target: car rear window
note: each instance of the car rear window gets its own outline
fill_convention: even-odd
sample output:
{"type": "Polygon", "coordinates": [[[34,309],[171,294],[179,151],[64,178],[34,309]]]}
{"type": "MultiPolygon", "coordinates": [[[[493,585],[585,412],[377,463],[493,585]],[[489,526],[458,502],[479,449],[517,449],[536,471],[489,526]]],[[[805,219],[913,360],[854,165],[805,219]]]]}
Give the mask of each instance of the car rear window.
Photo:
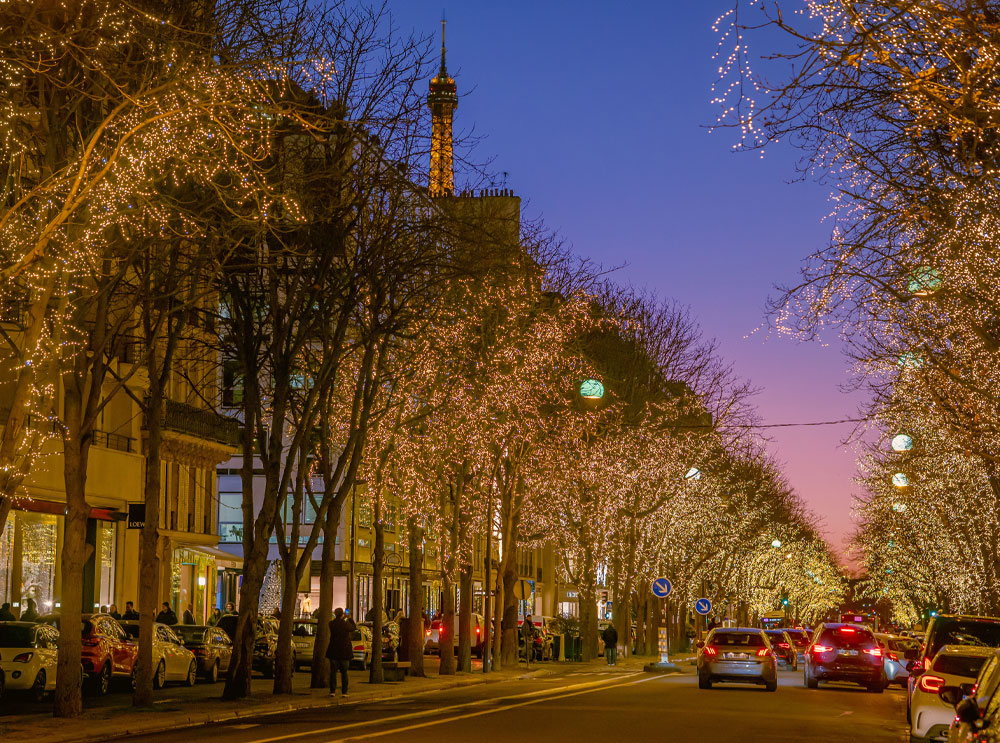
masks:
{"type": "Polygon", "coordinates": [[[982,656],[970,656],[947,654],[943,654],[938,656],[933,666],[933,670],[939,673],[961,676],[975,679],[987,658],[982,656]]]}
{"type": "Polygon", "coordinates": [[[140,630],[140,626],[136,623],[136,624],[127,623],[123,623],[122,627],[129,638],[136,639],[139,637],[140,630]]]}
{"type": "Polygon", "coordinates": [[[202,626],[190,626],[178,625],[173,627],[175,633],[185,642],[201,642],[205,641],[205,634],[206,628],[202,626]]]}
{"type": "Polygon", "coordinates": [[[876,646],[876,642],[872,633],[866,629],[854,627],[842,627],[840,628],[828,628],[824,630],[819,641],[820,644],[835,647],[858,647],[871,648],[876,646]]]}
{"type": "Polygon", "coordinates": [[[15,626],[10,626],[0,623],[0,647],[7,648],[26,648],[33,647],[33,641],[34,633],[33,628],[29,627],[15,626]]]}
{"type": "Polygon", "coordinates": [[[920,648],[920,643],[914,640],[902,639],[893,639],[888,641],[888,646],[890,650],[904,652],[920,648]]]}
{"type": "Polygon", "coordinates": [[[359,641],[364,639],[362,633],[356,630],[351,633],[351,639],[355,641],[359,641]]]}
{"type": "Polygon", "coordinates": [[[970,620],[939,618],[935,620],[932,635],[929,639],[926,655],[933,656],[943,647],[950,644],[961,645],[971,645],[989,647],[1000,647],[1000,621],[994,620],[970,620]]]}
{"type": "Polygon", "coordinates": [[[315,636],[317,631],[317,624],[310,622],[294,623],[293,634],[296,636],[304,637],[309,636],[315,636]]]}
{"type": "Polygon", "coordinates": [[[711,644],[717,646],[739,646],[764,647],[764,642],[763,637],[759,634],[755,633],[726,632],[714,634],[711,644]]]}

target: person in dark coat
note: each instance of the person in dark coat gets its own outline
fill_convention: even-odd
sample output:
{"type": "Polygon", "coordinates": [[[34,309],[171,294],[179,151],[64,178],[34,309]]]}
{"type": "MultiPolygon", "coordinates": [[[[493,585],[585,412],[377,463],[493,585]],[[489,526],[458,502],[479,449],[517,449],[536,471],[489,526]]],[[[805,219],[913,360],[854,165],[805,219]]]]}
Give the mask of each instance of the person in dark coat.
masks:
{"type": "Polygon", "coordinates": [[[163,602],[161,611],[156,616],[155,621],[167,625],[176,625],[178,622],[177,616],[167,602],[163,602]]]}
{"type": "Polygon", "coordinates": [[[39,616],[34,599],[28,598],[26,602],[28,607],[21,613],[21,621],[28,622],[38,622],[39,616]]]}
{"type": "Polygon", "coordinates": [[[135,610],[133,601],[127,601],[125,605],[125,611],[122,617],[123,620],[128,621],[138,621],[140,617],[139,613],[135,610]]]}
{"type": "Polygon", "coordinates": [[[194,625],[196,622],[193,613],[193,605],[189,604],[185,610],[183,614],[183,619],[182,623],[186,625],[194,625]]]}
{"type": "Polygon", "coordinates": [[[602,633],[602,638],[605,645],[605,657],[608,665],[612,666],[616,665],[617,648],[618,634],[613,624],[609,624],[602,633]]]}
{"type": "Polygon", "coordinates": [[[0,621],[16,621],[16,618],[12,611],[10,602],[4,602],[0,607],[0,621]]]}
{"type": "Polygon", "coordinates": [[[330,662],[330,696],[334,696],[336,692],[337,678],[338,671],[341,677],[341,690],[342,696],[346,697],[348,692],[348,669],[353,656],[352,634],[356,628],[354,621],[349,617],[345,617],[344,610],[338,607],[334,612],[334,616],[329,625],[329,641],[326,656],[330,662]]]}

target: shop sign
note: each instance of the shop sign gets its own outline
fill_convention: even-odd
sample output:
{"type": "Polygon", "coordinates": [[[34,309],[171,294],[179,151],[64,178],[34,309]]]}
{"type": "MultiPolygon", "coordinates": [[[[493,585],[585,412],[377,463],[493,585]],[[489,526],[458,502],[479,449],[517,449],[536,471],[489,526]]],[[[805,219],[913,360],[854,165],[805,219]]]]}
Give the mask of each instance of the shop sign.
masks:
{"type": "Polygon", "coordinates": [[[128,510],[127,529],[140,529],[144,528],[145,522],[145,503],[128,503],[128,510]]]}

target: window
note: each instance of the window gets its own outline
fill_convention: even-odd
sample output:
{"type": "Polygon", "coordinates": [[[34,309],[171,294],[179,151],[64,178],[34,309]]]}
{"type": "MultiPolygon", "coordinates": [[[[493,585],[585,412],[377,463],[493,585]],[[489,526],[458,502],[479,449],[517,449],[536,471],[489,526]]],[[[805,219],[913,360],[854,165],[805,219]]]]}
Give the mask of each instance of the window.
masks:
{"type": "Polygon", "coordinates": [[[717,632],[712,638],[710,642],[713,646],[736,646],[765,647],[764,639],[761,634],[757,633],[723,632],[717,632]]]}
{"type": "Polygon", "coordinates": [[[225,407],[236,407],[242,405],[244,396],[244,374],[241,366],[238,361],[230,359],[224,362],[222,373],[222,405],[225,407]]]}
{"type": "Polygon", "coordinates": [[[219,523],[219,537],[221,542],[241,542],[243,531],[242,500],[242,492],[229,492],[219,491],[219,509],[218,513],[219,523]]]}
{"type": "Polygon", "coordinates": [[[368,528],[372,523],[372,516],[371,501],[369,497],[365,496],[358,497],[358,526],[362,528],[368,528]]]}
{"type": "Polygon", "coordinates": [[[934,671],[944,674],[962,676],[975,679],[986,659],[986,656],[977,656],[945,653],[938,655],[933,667],[934,671]]]}

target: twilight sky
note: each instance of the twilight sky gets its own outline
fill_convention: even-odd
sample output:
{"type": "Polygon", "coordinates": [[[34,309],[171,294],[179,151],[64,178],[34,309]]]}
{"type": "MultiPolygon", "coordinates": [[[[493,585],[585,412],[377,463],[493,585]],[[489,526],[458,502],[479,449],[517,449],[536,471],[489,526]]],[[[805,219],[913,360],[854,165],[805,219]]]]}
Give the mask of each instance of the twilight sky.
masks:
{"type": "MultiPolygon", "coordinates": [[[[526,218],[543,217],[578,253],[609,265],[627,263],[617,277],[690,305],[708,335],[716,337],[739,373],[763,389],[756,402],[765,424],[854,418],[860,396],[843,394],[837,386],[848,379],[840,349],[750,334],[762,322],[764,303],[776,283],[794,282],[800,261],[825,242],[830,229],[821,221],[830,209],[825,186],[791,182],[796,153],[788,149],[770,149],[763,161],[755,153],[732,154],[736,132],[706,130],[715,118],[710,88],[715,77],[713,20],[731,4],[730,0],[599,2],[587,0],[464,0],[447,4],[449,72],[456,78],[460,100],[455,130],[472,127],[482,136],[481,157],[494,156],[493,170],[508,173],[507,185],[523,198],[526,218]]],[[[791,483],[823,521],[827,538],[839,552],[852,529],[850,510],[855,451],[841,447],[850,425],[769,429],[771,447],[791,483]]],[[[423,33],[438,33],[443,0],[389,0],[396,24],[423,33]]]]}

